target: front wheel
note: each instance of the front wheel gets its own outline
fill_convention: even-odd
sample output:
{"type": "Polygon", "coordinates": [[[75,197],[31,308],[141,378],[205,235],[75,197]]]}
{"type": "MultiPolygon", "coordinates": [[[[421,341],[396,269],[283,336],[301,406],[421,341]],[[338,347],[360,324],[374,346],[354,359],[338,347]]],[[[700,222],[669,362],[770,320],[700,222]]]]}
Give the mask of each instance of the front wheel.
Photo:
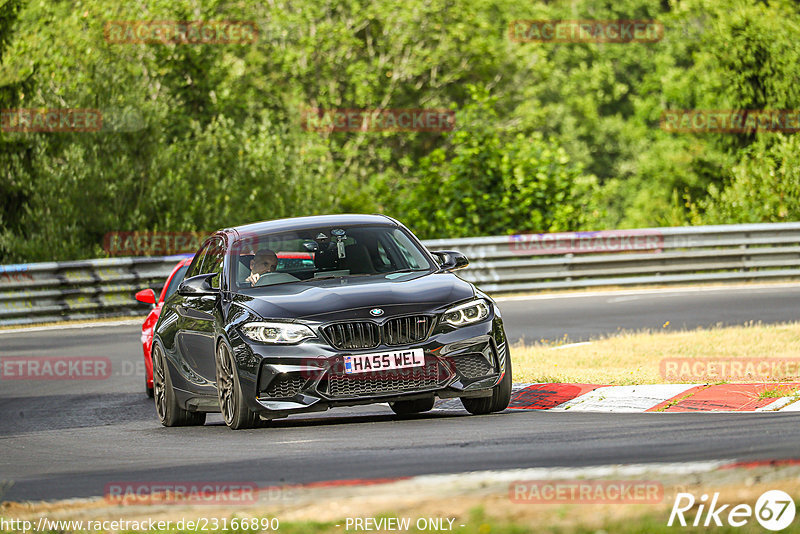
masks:
{"type": "Polygon", "coordinates": [[[220,409],[227,426],[234,430],[252,428],[260,425],[260,417],[247,407],[230,348],[225,341],[220,341],[216,353],[216,379],[220,409]]]}
{"type": "Polygon", "coordinates": [[[461,402],[466,410],[473,415],[481,415],[504,410],[507,408],[510,402],[512,387],[512,369],[510,355],[507,351],[506,356],[506,367],[505,374],[499,384],[494,387],[491,397],[471,398],[461,398],[461,402]]]}
{"type": "Polygon", "coordinates": [[[181,408],[177,401],[163,351],[159,344],[154,343],[152,348],[153,366],[153,393],[157,414],[162,424],[167,427],[178,426],[198,426],[205,424],[206,412],[192,412],[181,408]]]}

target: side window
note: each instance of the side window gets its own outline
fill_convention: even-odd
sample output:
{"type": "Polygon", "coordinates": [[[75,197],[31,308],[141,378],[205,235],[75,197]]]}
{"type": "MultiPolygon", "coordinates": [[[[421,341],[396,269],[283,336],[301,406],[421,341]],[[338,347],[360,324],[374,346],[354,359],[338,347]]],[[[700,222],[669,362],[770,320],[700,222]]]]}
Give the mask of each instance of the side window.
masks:
{"type": "Polygon", "coordinates": [[[202,274],[200,269],[203,263],[204,258],[209,247],[210,243],[203,246],[198,252],[195,256],[186,274],[186,279],[197,275],[202,274]]]}
{"type": "Polygon", "coordinates": [[[218,289],[220,286],[220,274],[222,270],[223,261],[225,252],[222,240],[216,239],[209,244],[200,273],[201,274],[217,273],[215,277],[211,278],[211,286],[218,289]]]}

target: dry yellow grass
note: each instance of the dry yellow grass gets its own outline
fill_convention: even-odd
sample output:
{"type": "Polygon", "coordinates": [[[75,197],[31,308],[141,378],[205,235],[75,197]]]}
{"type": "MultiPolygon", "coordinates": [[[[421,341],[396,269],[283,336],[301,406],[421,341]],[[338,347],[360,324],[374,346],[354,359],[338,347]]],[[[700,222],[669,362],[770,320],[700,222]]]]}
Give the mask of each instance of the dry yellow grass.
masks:
{"type": "MultiPolygon", "coordinates": [[[[667,381],[661,374],[659,365],[661,360],[670,358],[713,359],[747,358],[755,360],[772,359],[800,359],[800,322],[777,325],[752,324],[738,327],[719,327],[690,331],[668,332],[668,323],[661,332],[625,332],[585,344],[562,347],[545,343],[511,346],[515,382],[568,382],[624,385],[633,384],[663,383],[667,381]]],[[[728,380],[732,382],[753,382],[758,380],[728,380]]],[[[791,377],[775,377],[776,380],[785,380],[791,377]]]]}

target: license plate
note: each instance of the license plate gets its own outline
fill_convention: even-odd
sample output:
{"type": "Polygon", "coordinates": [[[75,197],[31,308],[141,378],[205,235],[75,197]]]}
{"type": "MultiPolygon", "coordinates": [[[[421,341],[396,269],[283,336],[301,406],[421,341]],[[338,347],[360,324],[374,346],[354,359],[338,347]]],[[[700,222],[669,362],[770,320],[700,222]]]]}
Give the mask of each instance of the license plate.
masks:
{"type": "Polygon", "coordinates": [[[424,365],[424,353],[423,349],[407,349],[409,350],[391,351],[379,353],[356,355],[349,355],[344,357],[345,369],[345,373],[350,374],[414,367],[419,367],[424,365]]]}

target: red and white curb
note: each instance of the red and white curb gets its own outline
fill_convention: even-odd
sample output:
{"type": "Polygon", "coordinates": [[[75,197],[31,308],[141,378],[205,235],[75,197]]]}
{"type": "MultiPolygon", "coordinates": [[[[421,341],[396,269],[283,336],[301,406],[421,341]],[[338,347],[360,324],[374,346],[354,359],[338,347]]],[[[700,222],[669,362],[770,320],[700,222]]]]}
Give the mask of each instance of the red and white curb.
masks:
{"type": "MultiPolygon", "coordinates": [[[[777,388],[788,391],[800,389],[800,383],[720,384],[716,385],[698,384],[666,384],[615,386],[594,384],[554,383],[537,383],[533,384],[515,384],[512,390],[512,397],[509,408],[520,410],[543,410],[559,412],[606,412],[629,413],[654,412],[800,412],[800,393],[783,397],[762,397],[765,391],[771,391],[777,388]]],[[[444,410],[460,406],[459,400],[455,399],[440,402],[436,408],[444,410]]]]}

